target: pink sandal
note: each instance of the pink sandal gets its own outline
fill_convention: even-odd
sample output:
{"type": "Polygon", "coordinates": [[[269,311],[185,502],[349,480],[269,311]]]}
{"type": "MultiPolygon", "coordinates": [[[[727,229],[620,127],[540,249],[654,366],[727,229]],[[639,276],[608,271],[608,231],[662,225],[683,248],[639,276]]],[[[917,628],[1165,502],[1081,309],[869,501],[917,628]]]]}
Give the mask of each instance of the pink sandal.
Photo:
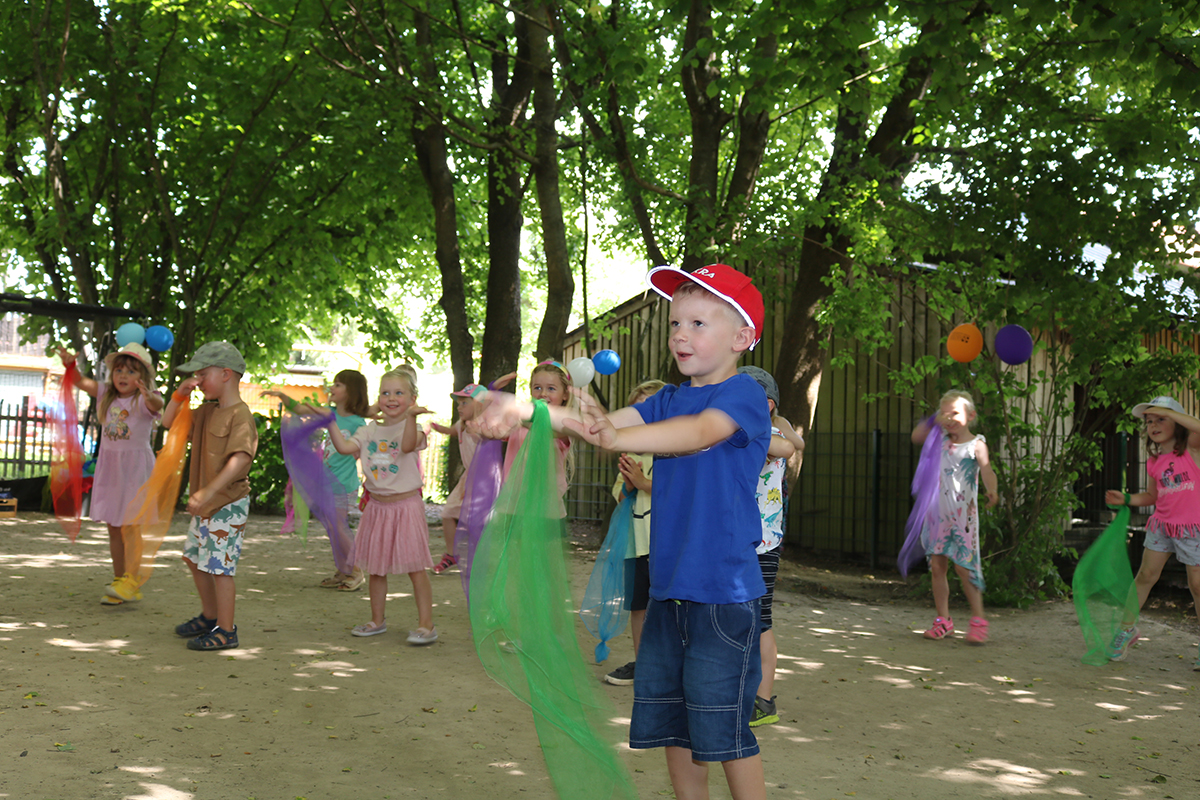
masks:
{"type": "Polygon", "coordinates": [[[980,617],[972,617],[970,621],[970,628],[965,638],[966,643],[970,645],[984,645],[988,640],[988,621],[980,617]]]}
{"type": "Polygon", "coordinates": [[[953,621],[949,618],[945,618],[938,616],[935,620],[931,628],[925,631],[923,635],[925,639],[940,640],[952,634],[954,630],[953,621]]]}
{"type": "Polygon", "coordinates": [[[433,567],[433,574],[441,574],[453,566],[457,564],[457,558],[449,553],[445,553],[439,563],[433,567]]]}

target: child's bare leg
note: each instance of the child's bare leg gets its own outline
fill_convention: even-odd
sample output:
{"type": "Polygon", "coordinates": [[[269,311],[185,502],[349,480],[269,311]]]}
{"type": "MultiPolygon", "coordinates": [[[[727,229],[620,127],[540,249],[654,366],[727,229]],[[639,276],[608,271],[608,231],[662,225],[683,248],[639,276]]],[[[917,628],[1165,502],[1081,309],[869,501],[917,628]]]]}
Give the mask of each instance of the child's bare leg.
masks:
{"type": "Polygon", "coordinates": [[[114,578],[121,578],[125,572],[125,555],[124,536],[121,526],[107,525],[110,550],[114,575],[114,578]]]}
{"type": "Polygon", "coordinates": [[[431,584],[428,574],[425,570],[409,573],[414,588],[414,598],[417,606],[419,627],[431,632],[434,627],[432,616],[432,591],[431,584]]]}
{"type": "Polygon", "coordinates": [[[645,609],[631,611],[630,615],[631,633],[633,641],[635,660],[636,661],[637,654],[640,643],[641,635],[644,624],[646,613],[645,609]]]}
{"type": "Polygon", "coordinates": [[[962,589],[968,600],[972,616],[984,618],[984,607],[982,601],[982,593],[970,580],[970,572],[963,566],[955,564],[955,569],[958,575],[962,589]]]}
{"type": "Polygon", "coordinates": [[[776,639],[772,628],[760,634],[760,653],[762,669],[762,678],[757,691],[757,696],[769,701],[772,696],[778,653],[776,639]]]}
{"type": "MultiPolygon", "coordinates": [[[[1146,601],[1150,592],[1159,579],[1163,568],[1170,557],[1169,553],[1144,549],[1140,567],[1135,577],[1134,585],[1130,592],[1137,592],[1137,610],[1139,611],[1146,601]]],[[[1123,625],[1128,628],[1136,623],[1136,617],[1123,619],[1123,625]]],[[[1189,585],[1191,584],[1190,571],[1189,567],[1189,585]]]]}
{"type": "Polygon", "coordinates": [[[690,749],[679,747],[667,746],[665,750],[669,775],[677,800],[709,800],[708,782],[708,763],[694,761],[690,749]]]}
{"type": "Polygon", "coordinates": [[[217,624],[226,631],[234,631],[234,617],[236,590],[234,575],[212,575],[212,579],[215,598],[217,624]]]}
{"type": "Polygon", "coordinates": [[[1200,566],[1194,565],[1187,565],[1186,568],[1189,588],[1192,594],[1194,607],[1198,618],[1200,618],[1200,566]]]}
{"type": "Polygon", "coordinates": [[[949,588],[947,576],[949,561],[948,557],[944,555],[933,555],[930,560],[931,581],[936,613],[938,616],[949,619],[949,588]]]}
{"type": "Polygon", "coordinates": [[[213,575],[202,571],[191,561],[186,558],[183,559],[190,569],[202,606],[201,614],[207,619],[218,619],[218,611],[217,592],[213,575]]]}
{"type": "Polygon", "coordinates": [[[445,545],[445,552],[451,555],[455,555],[455,545],[456,531],[458,520],[453,517],[446,517],[442,519],[443,537],[445,545]]]}
{"type": "Polygon", "coordinates": [[[380,575],[370,574],[368,588],[369,586],[370,605],[372,616],[372,622],[375,627],[379,627],[384,624],[385,616],[384,612],[387,596],[388,580],[386,575],[380,575]]]}
{"type": "Polygon", "coordinates": [[[730,792],[733,800],[765,800],[766,796],[764,771],[761,756],[757,755],[722,762],[730,792]]]}

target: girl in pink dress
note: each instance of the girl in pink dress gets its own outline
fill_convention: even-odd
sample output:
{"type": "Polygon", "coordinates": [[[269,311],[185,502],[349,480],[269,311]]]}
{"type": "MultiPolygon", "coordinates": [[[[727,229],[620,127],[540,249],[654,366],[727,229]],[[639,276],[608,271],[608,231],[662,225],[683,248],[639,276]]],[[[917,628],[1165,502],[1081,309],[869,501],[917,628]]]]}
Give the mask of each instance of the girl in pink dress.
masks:
{"type": "MultiPolygon", "coordinates": [[[[106,356],[104,362],[108,376],[101,395],[101,383],[81,376],[79,387],[88,394],[99,399],[98,418],[102,421],[101,438],[91,497],[90,517],[107,524],[114,577],[114,583],[126,575],[136,574],[137,569],[127,563],[127,554],[141,551],[126,539],[138,535],[136,528],[125,528],[127,508],[152,472],[155,458],[151,445],[151,436],[164,404],[162,396],[155,388],[152,358],[141,344],[131,343],[106,356]]],[[[118,605],[125,602],[112,591],[100,598],[104,605],[118,605]]],[[[76,356],[60,348],[59,354],[65,366],[75,361],[76,356]]],[[[142,599],[139,591],[133,599],[142,599]]]]}
{"type": "Polygon", "coordinates": [[[406,370],[385,373],[380,382],[378,406],[383,421],[366,423],[347,439],[333,421],[329,424],[330,441],[338,453],[359,457],[368,498],[349,557],[351,563],[367,572],[372,621],[353,627],[354,636],[373,636],[386,632],[385,609],[389,574],[407,574],[411,580],[418,613],[418,627],[408,633],[407,642],[416,645],[432,644],[439,637],[432,618],[432,590],[428,570],[432,565],[422,493],[423,481],[419,452],[426,447],[426,437],[415,417],[430,411],[416,404],[417,388],[415,377],[406,370]]]}

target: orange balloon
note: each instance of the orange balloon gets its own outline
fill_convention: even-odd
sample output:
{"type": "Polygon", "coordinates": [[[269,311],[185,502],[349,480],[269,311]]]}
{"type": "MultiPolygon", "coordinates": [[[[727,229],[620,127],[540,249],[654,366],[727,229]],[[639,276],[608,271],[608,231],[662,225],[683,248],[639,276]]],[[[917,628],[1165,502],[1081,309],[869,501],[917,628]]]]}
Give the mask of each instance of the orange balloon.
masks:
{"type": "Polygon", "coordinates": [[[972,323],[964,323],[954,328],[947,337],[947,348],[949,355],[957,361],[963,363],[968,363],[980,355],[983,345],[983,339],[981,331],[972,323]]]}

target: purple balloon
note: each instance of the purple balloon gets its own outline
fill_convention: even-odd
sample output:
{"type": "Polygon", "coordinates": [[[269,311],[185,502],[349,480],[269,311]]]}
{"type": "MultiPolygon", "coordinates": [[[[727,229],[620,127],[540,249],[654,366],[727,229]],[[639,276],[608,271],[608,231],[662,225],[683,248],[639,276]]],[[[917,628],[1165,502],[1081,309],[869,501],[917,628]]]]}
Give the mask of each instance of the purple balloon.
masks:
{"type": "Polygon", "coordinates": [[[1018,365],[1028,361],[1032,354],[1033,348],[1033,340],[1028,331],[1019,325],[1010,324],[998,331],[994,341],[994,350],[1003,362],[1010,365],[1018,365]]]}

